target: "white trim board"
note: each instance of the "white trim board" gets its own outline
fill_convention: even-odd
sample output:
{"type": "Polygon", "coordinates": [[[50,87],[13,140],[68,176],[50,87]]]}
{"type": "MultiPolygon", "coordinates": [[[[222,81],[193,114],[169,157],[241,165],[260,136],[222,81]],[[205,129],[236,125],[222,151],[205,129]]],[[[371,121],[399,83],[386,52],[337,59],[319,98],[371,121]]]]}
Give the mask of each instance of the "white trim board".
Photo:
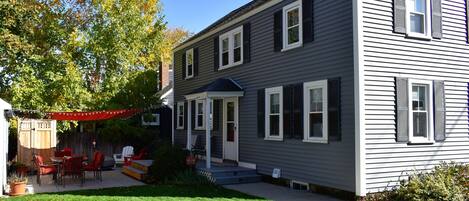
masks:
{"type": "Polygon", "coordinates": [[[365,87],[364,77],[363,38],[363,10],[362,12],[363,4],[362,0],[353,1],[353,19],[354,63],[354,90],[355,130],[355,194],[358,196],[366,196],[366,171],[365,138],[365,102],[364,100],[365,96],[364,85],[365,87]]]}
{"type": "Polygon", "coordinates": [[[208,37],[234,25],[258,13],[279,3],[283,1],[281,0],[272,0],[268,2],[232,20],[204,34],[195,38],[189,38],[187,43],[184,43],[177,47],[173,49],[173,52],[175,52],[185,48],[194,44],[208,37]]]}

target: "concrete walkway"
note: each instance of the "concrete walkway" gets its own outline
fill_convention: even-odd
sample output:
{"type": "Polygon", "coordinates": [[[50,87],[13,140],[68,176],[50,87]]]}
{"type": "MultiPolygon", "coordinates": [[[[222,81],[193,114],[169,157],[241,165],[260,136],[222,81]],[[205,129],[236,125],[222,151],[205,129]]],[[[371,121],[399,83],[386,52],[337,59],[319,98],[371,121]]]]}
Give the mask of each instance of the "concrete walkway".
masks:
{"type": "Polygon", "coordinates": [[[248,194],[265,198],[270,200],[279,201],[342,201],[342,200],[331,197],[310,192],[301,191],[295,190],[285,187],[262,182],[260,183],[239,184],[231,185],[226,185],[222,187],[242,192],[248,194]]]}
{"type": "Polygon", "coordinates": [[[93,178],[93,173],[89,172],[86,175],[86,179],[84,185],[80,187],[80,181],[67,178],[65,188],[61,185],[56,185],[52,179],[52,175],[48,175],[41,177],[42,184],[43,185],[39,186],[36,181],[36,176],[29,177],[29,181],[27,187],[28,193],[32,194],[34,193],[55,192],[70,191],[90,189],[98,189],[116,187],[123,187],[145,185],[145,184],[139,181],[133,179],[121,173],[121,168],[116,169],[111,171],[103,171],[102,176],[103,179],[102,182],[93,178]]]}

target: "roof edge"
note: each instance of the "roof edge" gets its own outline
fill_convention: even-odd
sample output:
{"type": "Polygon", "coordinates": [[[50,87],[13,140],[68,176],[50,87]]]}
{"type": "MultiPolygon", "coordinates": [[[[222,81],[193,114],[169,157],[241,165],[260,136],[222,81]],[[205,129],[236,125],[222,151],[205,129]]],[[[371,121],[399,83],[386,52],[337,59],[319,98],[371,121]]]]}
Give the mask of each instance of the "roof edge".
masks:
{"type": "Polygon", "coordinates": [[[206,38],[207,37],[216,33],[250,17],[258,13],[279,3],[284,0],[268,0],[264,2],[260,2],[258,6],[251,9],[247,8],[257,2],[254,0],[248,3],[233,11],[226,15],[196,34],[174,48],[173,49],[173,53],[180,50],[185,48],[206,38]],[[247,12],[239,16],[233,16],[244,9],[248,9],[247,12]],[[228,21],[223,24],[224,21],[228,21]],[[229,18],[233,17],[232,19],[229,18]]]}

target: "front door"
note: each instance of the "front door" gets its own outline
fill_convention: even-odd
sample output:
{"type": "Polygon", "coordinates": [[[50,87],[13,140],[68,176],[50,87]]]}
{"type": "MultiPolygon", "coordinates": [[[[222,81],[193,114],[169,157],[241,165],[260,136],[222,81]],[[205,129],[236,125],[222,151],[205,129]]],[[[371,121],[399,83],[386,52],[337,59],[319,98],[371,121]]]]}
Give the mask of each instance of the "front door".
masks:
{"type": "Polygon", "coordinates": [[[231,160],[234,161],[238,161],[238,98],[225,98],[223,102],[223,159],[231,160]]]}

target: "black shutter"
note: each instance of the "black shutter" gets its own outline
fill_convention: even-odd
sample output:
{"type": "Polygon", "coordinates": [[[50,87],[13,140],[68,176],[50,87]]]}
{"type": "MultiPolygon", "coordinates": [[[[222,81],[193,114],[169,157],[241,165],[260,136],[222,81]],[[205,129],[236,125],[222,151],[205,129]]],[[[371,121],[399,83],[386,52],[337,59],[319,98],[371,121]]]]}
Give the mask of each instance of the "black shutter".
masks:
{"type": "Polygon", "coordinates": [[[465,1],[466,7],[466,37],[468,44],[469,42],[469,0],[467,0],[465,1]]]}
{"type": "Polygon", "coordinates": [[[405,78],[396,77],[396,107],[397,111],[396,112],[397,123],[396,133],[397,133],[396,137],[396,141],[399,142],[408,142],[409,140],[409,107],[408,109],[409,104],[408,95],[409,95],[408,90],[408,80],[409,79],[405,78]]]}
{"type": "Polygon", "coordinates": [[[195,111],[196,111],[195,108],[196,104],[194,103],[196,103],[194,99],[192,102],[191,100],[191,129],[194,129],[195,127],[195,116],[196,118],[195,111]]]}
{"type": "Polygon", "coordinates": [[[397,33],[401,33],[405,34],[406,32],[406,28],[405,24],[406,24],[405,20],[406,16],[405,17],[406,13],[405,1],[407,0],[394,0],[393,9],[394,7],[394,13],[393,11],[394,17],[394,22],[393,20],[394,26],[394,32],[397,33]]]}
{"type": "Polygon", "coordinates": [[[184,109],[183,107],[184,111],[184,121],[183,119],[184,125],[184,129],[187,129],[188,127],[188,119],[187,121],[188,117],[188,103],[186,100],[184,103],[184,109]]]}
{"type": "Polygon", "coordinates": [[[432,16],[431,20],[432,36],[434,38],[441,39],[442,37],[442,13],[441,0],[432,0],[432,10],[431,8],[432,16]]]}
{"type": "Polygon", "coordinates": [[[178,118],[178,107],[176,102],[173,106],[173,113],[174,117],[173,115],[174,123],[174,129],[176,129],[178,124],[177,120],[178,118]]]}
{"type": "Polygon", "coordinates": [[[251,59],[251,24],[249,23],[245,23],[243,26],[243,63],[249,63],[251,59]]]}
{"type": "Polygon", "coordinates": [[[295,84],[293,87],[293,96],[292,94],[293,102],[293,123],[292,121],[293,129],[293,138],[298,139],[303,139],[303,110],[303,83],[298,83],[300,84],[295,84]]]}
{"type": "Polygon", "coordinates": [[[441,142],[445,140],[445,135],[446,125],[445,118],[446,120],[445,105],[445,96],[444,81],[434,81],[434,140],[438,142],[441,142]]]}
{"type": "Polygon", "coordinates": [[[199,49],[198,47],[193,49],[193,62],[194,76],[198,76],[199,70],[199,49]]]}
{"type": "Polygon", "coordinates": [[[215,72],[218,71],[219,67],[219,38],[217,35],[215,38],[214,36],[213,45],[213,51],[214,69],[215,72]]]}
{"type": "Polygon", "coordinates": [[[334,78],[328,80],[328,128],[329,140],[332,141],[340,141],[341,139],[341,107],[340,109],[341,103],[340,78],[334,78]]]}
{"type": "Polygon", "coordinates": [[[212,130],[214,131],[218,131],[220,122],[220,110],[221,112],[220,108],[222,100],[216,99],[217,100],[213,100],[213,117],[212,115],[213,121],[212,130]]]}
{"type": "Polygon", "coordinates": [[[287,138],[293,138],[293,130],[291,130],[295,127],[292,125],[293,117],[292,111],[293,109],[293,85],[288,85],[283,87],[283,133],[286,139],[287,138]]]}
{"type": "Polygon", "coordinates": [[[258,137],[260,138],[264,138],[265,136],[265,90],[263,89],[259,89],[257,92],[257,123],[258,137]]]}
{"type": "Polygon", "coordinates": [[[314,39],[314,27],[313,22],[314,18],[313,7],[314,5],[313,0],[302,0],[302,4],[303,26],[303,43],[305,43],[312,42],[314,39]]]}
{"type": "Polygon", "coordinates": [[[283,11],[281,10],[274,13],[274,51],[277,52],[281,51],[283,46],[283,32],[282,34],[283,28],[283,11]]]}
{"type": "Polygon", "coordinates": [[[186,76],[186,54],[187,53],[183,52],[182,57],[182,67],[181,70],[182,68],[181,76],[182,74],[182,79],[184,80],[186,76]]]}

